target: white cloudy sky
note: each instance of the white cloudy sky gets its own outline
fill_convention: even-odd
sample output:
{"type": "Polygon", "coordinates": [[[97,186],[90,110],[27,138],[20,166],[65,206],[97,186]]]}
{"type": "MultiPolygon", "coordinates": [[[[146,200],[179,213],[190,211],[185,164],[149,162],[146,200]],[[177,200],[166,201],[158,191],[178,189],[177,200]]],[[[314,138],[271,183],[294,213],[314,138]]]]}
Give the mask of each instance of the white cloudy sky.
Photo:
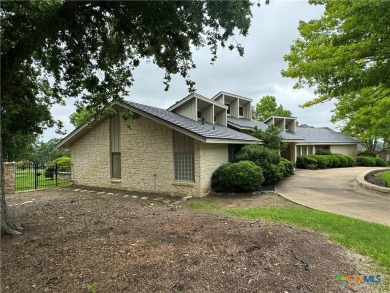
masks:
{"type": "MultiPolygon", "coordinates": [[[[311,5],[304,1],[283,1],[271,0],[270,5],[258,7],[254,6],[252,23],[248,37],[239,36],[235,39],[245,47],[245,56],[240,58],[236,51],[221,48],[218,55],[218,60],[214,65],[210,65],[211,56],[207,48],[202,49],[194,52],[194,58],[197,68],[190,73],[191,77],[196,83],[196,88],[198,93],[210,98],[220,91],[224,91],[251,98],[255,105],[263,95],[272,95],[276,97],[277,103],[282,104],[284,108],[290,110],[297,117],[299,122],[315,126],[326,126],[336,128],[330,121],[333,102],[303,109],[298,106],[314,96],[311,89],[293,90],[294,80],[282,77],[280,71],[288,66],[283,59],[284,55],[289,52],[289,45],[300,36],[297,29],[300,20],[308,20],[321,17],[324,7],[311,5]]],[[[188,94],[184,79],[177,75],[172,78],[170,90],[165,92],[163,83],[164,71],[150,63],[142,62],[134,73],[135,83],[127,100],[163,108],[167,108],[188,94]]],[[[68,133],[74,128],[69,121],[69,115],[75,111],[73,103],[70,99],[65,106],[53,106],[52,111],[53,116],[63,122],[68,133]]],[[[54,133],[54,129],[47,129],[40,139],[44,141],[60,135],[54,133]]]]}

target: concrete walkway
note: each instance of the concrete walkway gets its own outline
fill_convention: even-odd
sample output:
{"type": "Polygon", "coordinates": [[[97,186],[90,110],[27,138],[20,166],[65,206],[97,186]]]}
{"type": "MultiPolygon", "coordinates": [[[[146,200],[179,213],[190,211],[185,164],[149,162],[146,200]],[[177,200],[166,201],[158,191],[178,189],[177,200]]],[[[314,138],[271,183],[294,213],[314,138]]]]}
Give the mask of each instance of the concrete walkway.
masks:
{"type": "Polygon", "coordinates": [[[275,191],[282,196],[296,203],[312,208],[373,222],[379,223],[390,226],[390,194],[382,193],[367,189],[359,185],[356,180],[357,175],[374,168],[362,167],[354,167],[352,168],[339,168],[320,170],[307,170],[297,169],[294,175],[278,183],[275,187],[275,191]]]}

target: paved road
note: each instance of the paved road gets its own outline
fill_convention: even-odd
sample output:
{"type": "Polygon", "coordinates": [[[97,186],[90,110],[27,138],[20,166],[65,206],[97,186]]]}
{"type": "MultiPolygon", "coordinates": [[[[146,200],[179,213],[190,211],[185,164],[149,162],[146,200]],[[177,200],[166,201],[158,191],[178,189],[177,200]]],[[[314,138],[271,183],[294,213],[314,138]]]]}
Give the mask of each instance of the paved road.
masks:
{"type": "Polygon", "coordinates": [[[356,180],[356,176],[373,168],[363,167],[355,167],[353,168],[340,168],[320,170],[296,170],[295,175],[279,182],[275,187],[275,191],[279,194],[288,199],[299,204],[312,208],[361,219],[368,221],[384,224],[390,226],[390,194],[369,190],[359,185],[356,180]]]}

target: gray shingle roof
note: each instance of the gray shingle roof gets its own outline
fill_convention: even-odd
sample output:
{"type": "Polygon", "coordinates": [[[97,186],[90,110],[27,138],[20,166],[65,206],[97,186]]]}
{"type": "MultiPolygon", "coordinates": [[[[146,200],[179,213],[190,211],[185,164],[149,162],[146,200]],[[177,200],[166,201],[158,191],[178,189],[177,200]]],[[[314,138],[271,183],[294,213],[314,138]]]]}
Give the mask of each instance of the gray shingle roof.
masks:
{"type": "Polygon", "coordinates": [[[348,137],[342,133],[334,131],[327,127],[321,128],[314,128],[305,126],[303,127],[297,127],[296,132],[299,136],[305,139],[305,143],[356,143],[360,143],[359,141],[348,137]]]}
{"type": "MultiPolygon", "coordinates": [[[[238,128],[242,128],[253,129],[256,125],[260,130],[265,131],[268,127],[268,125],[263,122],[258,121],[254,119],[250,120],[249,119],[239,118],[240,119],[230,116],[228,116],[228,124],[229,124],[238,128]]],[[[296,133],[289,131],[286,131],[282,132],[282,138],[286,140],[303,140],[303,138],[296,133]]]]}
{"type": "Polygon", "coordinates": [[[169,111],[164,109],[159,108],[136,103],[135,102],[125,101],[127,105],[147,114],[154,116],[156,118],[164,121],[190,132],[203,138],[210,139],[238,140],[252,142],[262,142],[262,141],[249,135],[240,132],[217,124],[211,124],[206,122],[205,121],[203,125],[201,121],[196,121],[191,119],[169,111]]]}

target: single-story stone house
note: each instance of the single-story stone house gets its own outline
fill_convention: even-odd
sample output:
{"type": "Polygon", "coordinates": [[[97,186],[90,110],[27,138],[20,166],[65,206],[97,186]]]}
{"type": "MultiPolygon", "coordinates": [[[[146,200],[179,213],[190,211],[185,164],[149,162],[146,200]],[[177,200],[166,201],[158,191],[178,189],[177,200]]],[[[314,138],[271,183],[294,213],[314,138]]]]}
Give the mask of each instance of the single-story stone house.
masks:
{"type": "Polygon", "coordinates": [[[201,196],[207,194],[210,189],[210,182],[213,172],[221,165],[229,161],[229,150],[235,145],[241,145],[262,143],[262,141],[244,133],[226,127],[227,106],[208,99],[197,94],[192,94],[184,100],[182,104],[171,111],[132,102],[115,103],[114,107],[119,107],[131,111],[133,115],[130,121],[126,122],[117,116],[112,116],[81,126],[64,138],[57,146],[70,147],[72,159],[72,179],[75,184],[123,189],[141,192],[149,192],[176,195],[184,195],[201,196]],[[204,112],[204,116],[200,117],[199,111],[204,112]]]}
{"type": "Polygon", "coordinates": [[[244,97],[224,92],[220,92],[210,99],[196,93],[190,94],[166,110],[128,101],[121,103],[116,102],[112,106],[133,112],[133,117],[127,122],[117,116],[108,116],[81,126],[68,135],[57,146],[71,148],[72,164],[72,179],[75,184],[91,186],[116,188],[141,192],[149,192],[174,195],[204,196],[209,192],[212,174],[219,166],[233,159],[234,155],[242,146],[250,144],[262,144],[262,141],[249,135],[254,127],[264,130],[270,125],[276,124],[281,128],[284,141],[289,142],[289,146],[283,156],[295,163],[297,155],[314,153],[317,148],[328,148],[335,152],[354,155],[358,142],[330,129],[320,128],[297,127],[296,117],[271,117],[262,122],[252,119],[252,100],[244,97]]]}

